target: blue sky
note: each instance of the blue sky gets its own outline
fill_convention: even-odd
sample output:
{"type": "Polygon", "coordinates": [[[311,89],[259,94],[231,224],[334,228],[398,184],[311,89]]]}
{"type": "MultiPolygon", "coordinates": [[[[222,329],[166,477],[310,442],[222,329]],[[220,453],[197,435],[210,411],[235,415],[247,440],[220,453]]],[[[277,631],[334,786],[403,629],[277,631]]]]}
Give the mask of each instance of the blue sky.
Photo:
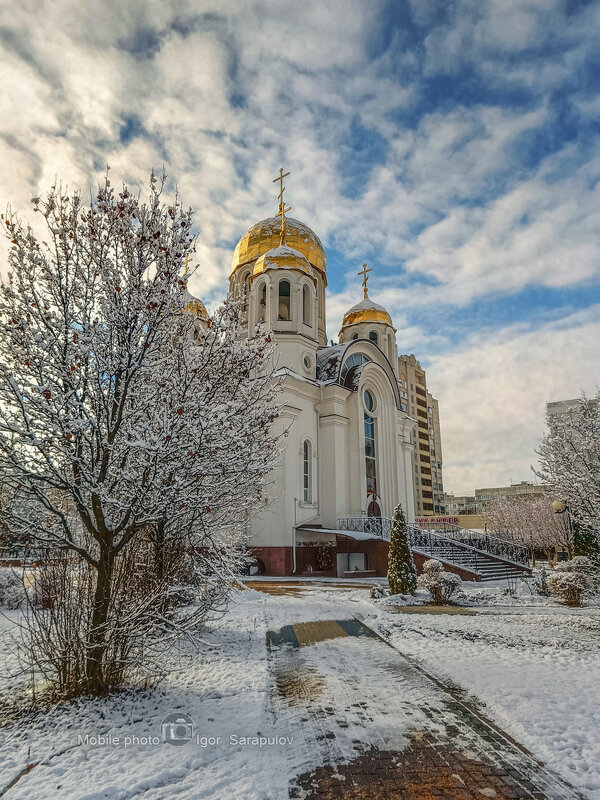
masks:
{"type": "Polygon", "coordinates": [[[272,180],[280,165],[291,171],[286,194],[295,216],[312,226],[328,253],[328,315],[330,336],[336,338],[342,313],[360,297],[358,270],[365,259],[372,266],[371,295],[390,310],[395,322],[400,352],[413,352],[427,369],[430,388],[440,401],[446,489],[457,491],[530,478],[546,402],[594,390],[599,381],[600,344],[600,3],[571,0],[412,0],[388,2],[381,0],[277,0],[103,3],[91,10],[74,0],[30,1],[15,6],[0,31],[1,200],[28,211],[30,198],[52,184],[55,174],[71,186],[92,187],[107,162],[115,179],[140,187],[151,169],[165,166],[171,183],[197,212],[199,268],[191,288],[211,305],[226,292],[231,250],[247,227],[277,209],[272,180]]]}

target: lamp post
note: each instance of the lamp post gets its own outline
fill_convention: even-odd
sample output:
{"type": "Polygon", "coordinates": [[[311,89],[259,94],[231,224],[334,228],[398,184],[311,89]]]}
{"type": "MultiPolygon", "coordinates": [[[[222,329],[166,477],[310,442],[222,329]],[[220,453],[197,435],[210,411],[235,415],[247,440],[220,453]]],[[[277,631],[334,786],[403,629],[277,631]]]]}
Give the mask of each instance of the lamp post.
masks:
{"type": "Polygon", "coordinates": [[[570,559],[572,556],[572,549],[573,531],[570,510],[566,502],[560,500],[556,500],[551,503],[553,509],[556,514],[562,514],[566,513],[568,535],[567,550],[570,559]]]}

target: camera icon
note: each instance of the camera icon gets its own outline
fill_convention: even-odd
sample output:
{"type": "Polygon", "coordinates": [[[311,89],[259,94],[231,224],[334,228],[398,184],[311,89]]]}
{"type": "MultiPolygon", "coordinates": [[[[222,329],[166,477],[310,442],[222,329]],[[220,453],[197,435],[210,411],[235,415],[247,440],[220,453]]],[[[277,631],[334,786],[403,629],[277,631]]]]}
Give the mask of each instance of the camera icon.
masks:
{"type": "Polygon", "coordinates": [[[188,715],[178,712],[167,715],[162,721],[161,726],[161,731],[162,737],[165,742],[175,746],[181,746],[186,744],[193,738],[194,732],[194,724],[192,718],[188,715]]]}

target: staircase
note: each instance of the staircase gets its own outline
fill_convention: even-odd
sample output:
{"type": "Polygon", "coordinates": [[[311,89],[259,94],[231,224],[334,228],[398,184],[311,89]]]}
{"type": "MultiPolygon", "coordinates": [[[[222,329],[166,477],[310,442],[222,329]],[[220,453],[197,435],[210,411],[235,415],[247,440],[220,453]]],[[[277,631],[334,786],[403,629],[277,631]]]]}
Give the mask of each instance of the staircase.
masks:
{"type": "Polygon", "coordinates": [[[409,541],[413,550],[429,557],[438,559],[448,565],[468,570],[478,575],[480,581],[490,581],[524,577],[531,575],[528,550],[509,541],[454,526],[450,529],[441,530],[435,529],[428,530],[415,526],[408,526],[409,541]]]}
{"type": "Polygon", "coordinates": [[[481,551],[463,549],[448,541],[441,540],[430,547],[424,548],[413,546],[412,550],[442,561],[449,566],[454,566],[471,571],[477,575],[481,581],[502,580],[512,578],[523,577],[530,572],[523,567],[486,554],[481,551]]]}
{"type": "MultiPolygon", "coordinates": [[[[439,525],[424,526],[408,525],[407,530],[409,542],[413,551],[431,558],[436,558],[445,564],[451,571],[453,567],[469,571],[474,574],[473,580],[489,581],[531,576],[528,549],[505,539],[449,524],[439,525]]],[[[340,533],[354,531],[368,534],[389,542],[391,533],[391,520],[380,517],[362,517],[337,519],[337,528],[340,533]]]]}

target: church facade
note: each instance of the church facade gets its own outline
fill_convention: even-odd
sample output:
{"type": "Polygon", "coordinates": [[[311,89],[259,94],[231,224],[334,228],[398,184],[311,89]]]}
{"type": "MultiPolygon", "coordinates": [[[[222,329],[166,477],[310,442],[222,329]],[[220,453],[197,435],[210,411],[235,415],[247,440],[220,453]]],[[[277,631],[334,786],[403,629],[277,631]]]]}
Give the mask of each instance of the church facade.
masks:
{"type": "Polygon", "coordinates": [[[248,534],[258,572],[273,575],[386,575],[388,543],[384,539],[396,504],[401,503],[409,522],[415,518],[412,459],[417,422],[407,414],[399,389],[396,332],[388,312],[368,297],[366,266],[364,270],[363,299],[345,313],[337,344],[328,346],[326,331],[327,258],[318,236],[303,223],[285,216],[287,210],[281,202],[279,215],[254,224],[240,239],[233,255],[230,290],[246,298],[249,336],[260,323],[274,332],[277,368],[282,376],[281,397],[282,412],[278,422],[286,432],[284,454],[269,487],[270,498],[263,511],[248,521],[248,534]]]}

